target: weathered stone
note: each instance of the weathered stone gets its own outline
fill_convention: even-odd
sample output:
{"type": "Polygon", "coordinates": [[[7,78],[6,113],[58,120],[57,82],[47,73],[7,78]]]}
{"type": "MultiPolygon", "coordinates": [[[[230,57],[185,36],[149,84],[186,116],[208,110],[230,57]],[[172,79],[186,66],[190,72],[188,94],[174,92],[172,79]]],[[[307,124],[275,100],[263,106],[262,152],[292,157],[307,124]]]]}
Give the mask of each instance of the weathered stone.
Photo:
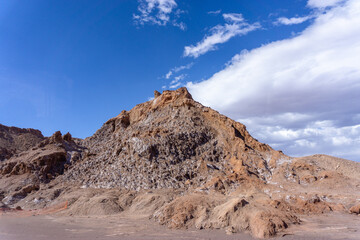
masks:
{"type": "Polygon", "coordinates": [[[353,206],[349,209],[349,212],[355,214],[360,214],[360,204],[358,204],[353,206]]]}
{"type": "Polygon", "coordinates": [[[35,146],[45,138],[39,130],[31,129],[26,129],[14,127],[8,127],[0,124],[0,162],[10,158],[14,155],[23,151],[25,151],[35,146]]]}
{"type": "MultiPolygon", "coordinates": [[[[84,141],[84,145],[89,149],[86,159],[71,169],[64,175],[65,179],[99,187],[123,187],[132,189],[183,188],[201,186],[209,174],[217,173],[224,175],[226,171],[234,168],[233,163],[237,166],[241,172],[261,168],[262,177],[270,174],[266,166],[266,157],[274,155],[285,156],[251,137],[244,126],[194,101],[186,88],[181,88],[175,91],[164,91],[153,100],[136,106],[130,111],[122,111],[118,116],[107,121],[95,134],[84,141]],[[238,166],[238,162],[231,162],[230,159],[241,159],[242,165],[238,166]],[[209,167],[204,171],[202,167],[204,161],[209,167]]],[[[230,182],[225,184],[219,182],[214,188],[220,192],[232,187],[230,182]]]]}
{"type": "Polygon", "coordinates": [[[156,90],[154,92],[154,98],[156,98],[160,96],[162,94],[156,90]]]}

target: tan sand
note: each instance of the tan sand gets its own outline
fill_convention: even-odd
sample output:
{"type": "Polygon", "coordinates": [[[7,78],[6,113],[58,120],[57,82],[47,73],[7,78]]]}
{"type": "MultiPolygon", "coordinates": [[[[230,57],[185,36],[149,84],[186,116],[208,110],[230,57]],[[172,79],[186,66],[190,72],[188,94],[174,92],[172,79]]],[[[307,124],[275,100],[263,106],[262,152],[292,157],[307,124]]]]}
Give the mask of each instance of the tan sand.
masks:
{"type": "MultiPolygon", "coordinates": [[[[135,240],[143,239],[147,240],[176,239],[184,239],[193,240],[197,239],[216,240],[231,240],[240,239],[249,240],[254,238],[247,234],[233,234],[229,235],[225,234],[223,230],[197,230],[193,229],[183,230],[172,230],[158,224],[145,218],[130,216],[126,217],[117,215],[107,216],[77,217],[64,217],[44,215],[22,217],[12,214],[3,214],[0,218],[0,239],[3,240],[65,240],[69,239],[82,240],[108,239],[135,240]]],[[[329,215],[309,216],[302,216],[303,225],[291,226],[283,235],[273,239],[296,240],[333,239],[359,239],[360,229],[360,217],[355,215],[343,214],[327,214],[329,215]]]]}

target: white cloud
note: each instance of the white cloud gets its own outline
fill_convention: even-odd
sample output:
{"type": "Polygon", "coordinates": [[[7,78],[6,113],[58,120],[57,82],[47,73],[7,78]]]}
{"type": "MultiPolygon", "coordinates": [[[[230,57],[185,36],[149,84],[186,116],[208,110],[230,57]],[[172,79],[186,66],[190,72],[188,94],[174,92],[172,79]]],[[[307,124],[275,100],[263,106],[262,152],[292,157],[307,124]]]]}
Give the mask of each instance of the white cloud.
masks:
{"type": "Polygon", "coordinates": [[[239,119],[247,125],[250,132],[261,141],[270,143],[277,147],[281,147],[287,153],[291,155],[300,155],[314,153],[326,153],[357,160],[360,160],[359,140],[360,106],[360,71],[360,1],[356,0],[350,0],[343,3],[339,1],[328,1],[322,5],[316,1],[309,1],[308,5],[315,7],[333,7],[325,11],[317,14],[312,24],[306,29],[295,37],[271,43],[250,51],[245,51],[233,57],[232,61],[222,70],[215,74],[210,79],[197,83],[188,83],[187,86],[195,99],[235,119],[239,119]]]}
{"type": "Polygon", "coordinates": [[[179,87],[181,84],[180,82],[177,83],[169,86],[170,89],[174,89],[179,87]]]}
{"type": "Polygon", "coordinates": [[[179,82],[180,81],[184,79],[187,75],[186,74],[182,74],[178,76],[173,79],[170,83],[170,85],[172,85],[179,82]]]}
{"type": "MultiPolygon", "coordinates": [[[[170,22],[174,26],[178,27],[183,30],[186,30],[186,25],[182,22],[177,22],[176,19],[170,20],[170,16],[174,9],[177,8],[177,3],[173,0],[138,0],[139,2],[138,10],[141,14],[133,14],[133,18],[137,24],[144,25],[145,23],[149,23],[158,25],[163,26],[167,25],[170,22]]],[[[179,18],[180,14],[184,12],[179,9],[173,14],[175,18],[179,18]]]]}
{"type": "Polygon", "coordinates": [[[276,25],[290,25],[299,24],[304,22],[312,18],[310,16],[306,16],[304,17],[294,17],[290,18],[282,17],[278,18],[276,22],[273,23],[276,25]]]}
{"type": "Polygon", "coordinates": [[[187,28],[185,23],[181,22],[179,23],[175,21],[172,22],[173,26],[179,27],[181,30],[185,31],[186,29],[187,28]]]}
{"type": "Polygon", "coordinates": [[[332,7],[336,6],[341,3],[345,1],[343,0],[309,0],[307,4],[309,6],[307,7],[316,8],[321,8],[332,7]]]}
{"type": "Polygon", "coordinates": [[[313,8],[316,10],[310,15],[302,17],[294,17],[290,18],[284,17],[279,17],[274,23],[274,25],[290,25],[299,24],[314,18],[317,17],[322,14],[327,10],[331,9],[333,7],[339,6],[345,2],[347,0],[309,0],[307,4],[308,7],[313,8]]]}
{"type": "Polygon", "coordinates": [[[310,155],[316,153],[324,153],[341,157],[350,158],[356,160],[360,160],[356,157],[359,152],[358,147],[360,143],[360,124],[352,126],[336,126],[333,121],[314,121],[308,123],[304,128],[296,129],[285,128],[280,126],[258,125],[253,132],[254,135],[259,135],[256,137],[261,137],[263,141],[269,143],[279,149],[287,150],[284,152],[290,152],[294,156],[310,155]]]}
{"type": "Polygon", "coordinates": [[[227,23],[223,25],[218,25],[214,27],[210,30],[210,35],[204,37],[201,41],[194,45],[189,46],[185,46],[184,51],[184,56],[188,56],[196,58],[206,53],[215,49],[218,44],[224,43],[236,36],[246,35],[248,33],[257,29],[261,27],[259,23],[249,24],[245,21],[241,14],[235,13],[230,13],[226,14],[223,14],[223,17],[227,23]]]}
{"type": "Polygon", "coordinates": [[[192,61],[191,63],[177,67],[175,67],[170,70],[169,71],[165,76],[166,79],[168,79],[175,73],[177,73],[183,70],[190,69],[194,64],[192,61]]]}
{"type": "Polygon", "coordinates": [[[173,73],[171,69],[165,76],[166,79],[169,79],[172,75],[173,73]]]}
{"type": "Polygon", "coordinates": [[[192,62],[186,65],[178,66],[180,67],[176,67],[172,70],[175,72],[177,72],[187,69],[189,69],[195,64],[192,62]]]}
{"type": "Polygon", "coordinates": [[[183,85],[183,83],[181,81],[187,77],[187,74],[182,74],[180,75],[175,77],[170,83],[170,84],[169,88],[172,89],[177,88],[181,85],[183,85]]]}
{"type": "Polygon", "coordinates": [[[227,14],[223,14],[223,17],[226,21],[231,22],[239,23],[240,22],[244,22],[245,20],[242,15],[243,14],[235,13],[225,13],[227,14]]]}
{"type": "Polygon", "coordinates": [[[219,10],[206,12],[209,14],[213,15],[217,15],[221,13],[221,9],[219,9],[219,10]]]}

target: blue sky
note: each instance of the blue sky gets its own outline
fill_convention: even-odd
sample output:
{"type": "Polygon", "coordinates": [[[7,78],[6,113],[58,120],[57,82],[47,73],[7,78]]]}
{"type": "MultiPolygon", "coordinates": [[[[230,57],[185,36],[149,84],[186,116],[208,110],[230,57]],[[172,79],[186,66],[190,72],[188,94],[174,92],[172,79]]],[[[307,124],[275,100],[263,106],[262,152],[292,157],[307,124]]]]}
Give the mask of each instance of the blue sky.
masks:
{"type": "Polygon", "coordinates": [[[44,135],[51,135],[54,131],[71,132],[74,136],[83,138],[91,135],[108,119],[152,97],[153,91],[187,86],[196,100],[246,124],[250,133],[260,140],[291,155],[325,153],[359,161],[360,126],[359,97],[360,74],[359,55],[359,4],[354,0],[316,0],[290,1],[260,0],[254,1],[150,0],[88,1],[13,1],[2,1],[0,8],[0,124],[41,129],[44,135]]]}

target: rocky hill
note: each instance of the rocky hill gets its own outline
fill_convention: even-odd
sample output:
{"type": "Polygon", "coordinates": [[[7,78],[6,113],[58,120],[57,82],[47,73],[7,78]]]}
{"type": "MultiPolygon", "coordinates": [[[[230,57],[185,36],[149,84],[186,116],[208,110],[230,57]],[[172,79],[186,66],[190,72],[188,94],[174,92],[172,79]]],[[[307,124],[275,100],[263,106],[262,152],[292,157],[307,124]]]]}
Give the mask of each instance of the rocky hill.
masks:
{"type": "Polygon", "coordinates": [[[245,126],[193,100],[186,88],[181,88],[175,91],[155,92],[153,100],[138,105],[129,111],[123,111],[117,116],[109,120],[92,136],[83,140],[72,139],[71,135],[57,132],[51,137],[43,140],[34,147],[28,148],[0,164],[0,201],[9,207],[21,206],[26,209],[43,208],[66,202],[67,209],[59,214],[68,215],[96,215],[121,214],[125,216],[145,216],[171,228],[221,228],[230,233],[244,231],[260,238],[273,236],[292,225],[301,223],[301,214],[318,214],[336,211],[359,213],[360,185],[360,164],[346,160],[323,155],[317,155],[299,158],[292,158],[254,139],[248,132],[245,126]]]}
{"type": "Polygon", "coordinates": [[[88,150],[82,162],[70,169],[65,175],[66,179],[80,182],[88,187],[123,187],[131,189],[182,188],[192,186],[204,186],[214,174],[224,177],[229,182],[253,176],[259,179],[264,180],[271,175],[269,164],[279,159],[288,159],[288,157],[251,137],[244,126],[193,100],[186,88],[181,88],[175,91],[165,91],[161,94],[156,93],[154,100],[138,105],[128,112],[124,111],[114,118],[109,120],[92,136],[84,140],[84,145],[88,150]]]}

